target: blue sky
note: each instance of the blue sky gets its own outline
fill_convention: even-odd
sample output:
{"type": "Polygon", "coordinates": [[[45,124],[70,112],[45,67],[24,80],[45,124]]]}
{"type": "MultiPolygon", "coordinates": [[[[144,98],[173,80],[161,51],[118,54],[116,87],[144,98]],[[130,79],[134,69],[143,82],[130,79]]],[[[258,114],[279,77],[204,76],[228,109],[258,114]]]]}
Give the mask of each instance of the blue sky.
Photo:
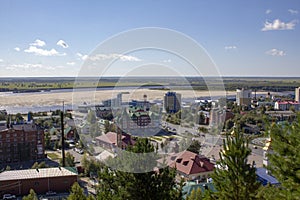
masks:
{"type": "MultiPolygon", "coordinates": [[[[0,73],[0,77],[31,76],[77,76],[80,69],[82,70],[86,61],[99,44],[108,38],[121,32],[137,28],[148,27],[158,27],[171,29],[183,33],[197,41],[209,54],[223,76],[300,76],[300,33],[299,28],[300,24],[300,2],[296,0],[292,1],[264,0],[243,1],[239,0],[220,1],[214,0],[198,0],[180,1],[176,0],[152,1],[143,0],[105,1],[26,1],[1,0],[0,5],[0,73]]],[[[150,62],[185,69],[185,64],[173,55],[156,52],[141,51],[130,55],[103,55],[100,59],[113,58],[119,58],[119,64],[115,70],[111,70],[111,75],[118,75],[118,67],[143,66],[150,62]]]]}

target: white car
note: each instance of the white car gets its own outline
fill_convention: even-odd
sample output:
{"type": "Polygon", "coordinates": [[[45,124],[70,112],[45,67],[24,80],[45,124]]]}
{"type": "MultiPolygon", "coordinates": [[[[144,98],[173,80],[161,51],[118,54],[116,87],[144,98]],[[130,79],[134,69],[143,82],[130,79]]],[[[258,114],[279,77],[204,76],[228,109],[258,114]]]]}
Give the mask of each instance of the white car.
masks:
{"type": "Polygon", "coordinates": [[[16,199],[16,196],[11,194],[4,194],[3,196],[3,200],[6,199],[16,199]]]}

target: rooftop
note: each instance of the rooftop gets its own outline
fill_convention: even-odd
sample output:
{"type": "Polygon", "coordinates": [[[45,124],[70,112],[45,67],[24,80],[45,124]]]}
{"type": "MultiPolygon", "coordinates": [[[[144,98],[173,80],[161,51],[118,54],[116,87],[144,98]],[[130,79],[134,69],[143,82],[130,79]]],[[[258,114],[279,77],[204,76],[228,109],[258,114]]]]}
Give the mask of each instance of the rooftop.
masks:
{"type": "MultiPolygon", "coordinates": [[[[177,170],[184,173],[185,174],[189,175],[190,174],[196,174],[204,172],[213,171],[214,167],[214,164],[210,163],[209,159],[203,156],[201,156],[197,154],[186,150],[186,151],[181,152],[171,155],[165,159],[166,163],[166,164],[171,167],[176,167],[177,170]]],[[[163,162],[163,160],[159,160],[159,162],[163,162]]]]}
{"type": "Polygon", "coordinates": [[[274,177],[269,174],[267,174],[267,170],[264,168],[257,168],[256,171],[257,176],[259,181],[264,185],[267,185],[269,182],[271,185],[275,184],[279,184],[278,180],[274,177]]]}
{"type": "Polygon", "coordinates": [[[16,170],[5,171],[1,173],[0,174],[0,181],[17,180],[31,179],[44,178],[56,177],[67,176],[73,176],[77,175],[77,173],[76,169],[68,167],[62,167],[58,168],[46,168],[36,169],[16,170]]]}

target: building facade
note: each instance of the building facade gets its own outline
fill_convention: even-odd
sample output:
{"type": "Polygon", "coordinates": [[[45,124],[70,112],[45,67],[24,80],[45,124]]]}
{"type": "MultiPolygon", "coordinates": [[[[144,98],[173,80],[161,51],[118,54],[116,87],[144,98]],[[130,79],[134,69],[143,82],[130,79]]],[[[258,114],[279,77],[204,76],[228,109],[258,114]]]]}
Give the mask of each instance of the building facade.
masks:
{"type": "Polygon", "coordinates": [[[21,124],[19,125],[10,125],[10,127],[0,130],[0,165],[20,162],[32,160],[36,160],[44,158],[44,131],[34,124],[21,124]]]}
{"type": "Polygon", "coordinates": [[[174,92],[167,92],[164,97],[164,108],[167,113],[177,113],[181,108],[181,94],[174,92]]]}
{"type": "Polygon", "coordinates": [[[296,88],[295,89],[295,101],[300,102],[300,87],[296,88]]]}
{"type": "Polygon", "coordinates": [[[243,87],[240,91],[240,89],[237,89],[236,94],[236,101],[237,105],[242,106],[250,106],[251,104],[251,90],[245,90],[243,87]]]}
{"type": "Polygon", "coordinates": [[[300,104],[299,102],[289,101],[277,101],[279,102],[275,102],[275,104],[274,108],[277,110],[284,110],[282,111],[290,110],[292,108],[296,109],[295,110],[295,111],[299,111],[300,109],[300,104]]]}
{"type": "Polygon", "coordinates": [[[29,195],[30,189],[34,189],[37,194],[45,194],[50,191],[58,193],[66,192],[70,191],[71,187],[77,180],[77,173],[76,169],[67,167],[66,168],[61,167],[57,168],[47,168],[37,169],[17,170],[5,171],[0,174],[0,195],[7,194],[7,193],[17,195],[29,195]]]}

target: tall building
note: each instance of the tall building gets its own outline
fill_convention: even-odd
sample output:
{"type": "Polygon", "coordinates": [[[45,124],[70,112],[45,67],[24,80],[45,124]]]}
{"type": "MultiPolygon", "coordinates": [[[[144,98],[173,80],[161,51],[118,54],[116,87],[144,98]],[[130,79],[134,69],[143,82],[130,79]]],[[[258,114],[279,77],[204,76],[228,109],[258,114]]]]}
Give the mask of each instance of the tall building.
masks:
{"type": "Polygon", "coordinates": [[[296,88],[295,89],[295,101],[300,102],[300,87],[296,88]]]}
{"type": "Polygon", "coordinates": [[[181,108],[181,94],[174,92],[167,92],[164,97],[164,108],[167,113],[174,113],[178,112],[181,108]]]}
{"type": "Polygon", "coordinates": [[[44,158],[44,131],[34,124],[21,124],[19,125],[10,125],[9,129],[7,127],[0,129],[0,165],[3,164],[8,165],[6,164],[39,159],[44,158]]]}
{"type": "Polygon", "coordinates": [[[245,90],[243,87],[240,91],[240,89],[237,89],[236,97],[236,101],[237,105],[239,105],[250,106],[251,104],[251,90],[245,90]]]}

